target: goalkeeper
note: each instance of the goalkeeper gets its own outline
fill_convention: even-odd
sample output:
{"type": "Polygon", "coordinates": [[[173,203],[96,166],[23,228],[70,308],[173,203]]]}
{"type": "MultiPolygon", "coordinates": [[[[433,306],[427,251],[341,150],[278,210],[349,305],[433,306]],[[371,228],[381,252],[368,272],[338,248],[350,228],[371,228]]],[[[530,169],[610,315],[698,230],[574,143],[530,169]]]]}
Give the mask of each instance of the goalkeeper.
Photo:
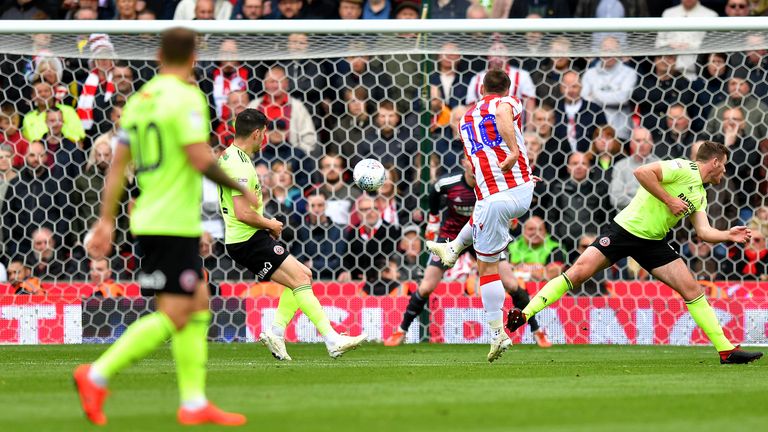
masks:
{"type": "Polygon", "coordinates": [[[722,231],[712,228],[705,211],[707,205],[705,184],[719,184],[724,176],[729,150],[721,143],[706,141],[700,146],[695,161],[677,159],[652,163],[637,168],[634,173],[641,186],[629,205],[617,215],[611,225],[578,259],[575,264],[564,273],[548,282],[523,310],[513,309],[509,311],[507,326],[510,331],[518,329],[545,307],[555,302],[569,290],[579,287],[586,280],[622,258],[631,256],[657,279],[671,287],[683,297],[690,314],[718,351],[721,364],[734,364],[749,363],[762,357],[762,353],[745,351],[734,345],[727,339],[713,310],[706,299],[703,288],[697,283],[679,255],[665,240],[668,233],[683,217],[689,217],[699,238],[710,243],[729,241],[743,243],[750,240],[751,232],[747,227],[738,226],[722,231]]]}
{"type": "MultiPolygon", "coordinates": [[[[263,202],[253,207],[240,190],[225,186],[219,186],[220,207],[225,224],[225,241],[227,252],[236,262],[252,271],[260,281],[272,281],[290,288],[283,290],[273,325],[259,335],[261,342],[269,348],[273,356],[279,360],[292,360],[286,350],[284,338],[285,329],[299,308],[313,322],[324,339],[330,356],[336,358],[360,345],[366,338],[365,334],[354,337],[338,334],[332,327],[311,287],[311,270],[287,252],[286,246],[277,241],[284,225],[275,219],[268,219],[263,216],[263,202]]],[[[266,138],[267,118],[263,113],[254,109],[247,109],[236,116],[234,141],[219,159],[219,165],[233,181],[260,195],[261,185],[251,158],[252,154],[260,149],[266,138]]]]}

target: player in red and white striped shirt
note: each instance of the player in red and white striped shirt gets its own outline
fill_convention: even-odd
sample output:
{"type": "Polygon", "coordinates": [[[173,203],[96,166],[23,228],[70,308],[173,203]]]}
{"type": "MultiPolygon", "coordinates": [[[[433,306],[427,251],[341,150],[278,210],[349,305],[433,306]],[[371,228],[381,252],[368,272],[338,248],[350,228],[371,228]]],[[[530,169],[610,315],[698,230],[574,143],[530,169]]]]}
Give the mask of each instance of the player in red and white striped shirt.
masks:
{"type": "Polygon", "coordinates": [[[511,240],[509,233],[509,221],[528,212],[532,198],[534,186],[523,138],[522,125],[523,109],[519,99],[507,96],[511,82],[507,74],[501,70],[491,70],[484,77],[482,91],[483,97],[470,107],[459,126],[466,156],[471,161],[477,184],[475,190],[477,200],[471,219],[455,240],[447,243],[426,242],[426,246],[448,267],[453,265],[459,253],[470,244],[473,244],[478,258],[478,270],[480,277],[481,295],[492,337],[488,361],[493,362],[511,345],[511,341],[503,330],[503,305],[505,293],[499,274],[499,260],[504,256],[508,244],[511,240]]]}

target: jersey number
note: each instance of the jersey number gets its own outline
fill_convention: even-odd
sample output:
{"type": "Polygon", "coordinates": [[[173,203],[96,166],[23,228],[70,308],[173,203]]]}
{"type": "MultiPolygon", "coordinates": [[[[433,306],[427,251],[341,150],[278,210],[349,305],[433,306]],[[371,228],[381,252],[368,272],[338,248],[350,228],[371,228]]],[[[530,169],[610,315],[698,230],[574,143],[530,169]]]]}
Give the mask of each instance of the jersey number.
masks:
{"type": "Polygon", "coordinates": [[[161,164],[163,157],[162,135],[156,123],[151,122],[146,125],[143,131],[140,131],[138,125],[133,125],[127,129],[130,136],[130,142],[137,144],[133,150],[135,150],[134,160],[136,167],[136,173],[148,172],[157,169],[161,164]],[[140,137],[140,132],[143,132],[140,137]]]}
{"type": "Polygon", "coordinates": [[[469,153],[473,155],[485,147],[492,148],[501,145],[502,139],[497,128],[494,114],[488,114],[482,118],[479,124],[480,136],[480,142],[478,140],[472,123],[465,123],[460,127],[466,134],[470,142],[471,148],[469,153]]]}

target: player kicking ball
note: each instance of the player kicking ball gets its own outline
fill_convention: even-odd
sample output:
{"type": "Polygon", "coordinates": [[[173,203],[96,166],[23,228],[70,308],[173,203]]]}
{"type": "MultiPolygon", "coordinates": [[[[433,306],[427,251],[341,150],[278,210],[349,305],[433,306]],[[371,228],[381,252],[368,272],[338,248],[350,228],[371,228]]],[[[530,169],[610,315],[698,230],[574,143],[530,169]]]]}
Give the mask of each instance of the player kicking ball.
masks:
{"type": "MultiPolygon", "coordinates": [[[[263,216],[263,202],[253,207],[238,189],[220,186],[220,206],[225,225],[225,243],[228,254],[239,264],[247,268],[255,274],[259,281],[272,281],[289,288],[283,290],[271,330],[266,330],[260,334],[260,340],[277,360],[292,360],[285,347],[285,329],[299,308],[310,319],[323,337],[330,356],[335,359],[356,348],[367,338],[365,334],[353,337],[339,334],[334,330],[311,288],[312,271],[287,252],[287,248],[277,240],[283,228],[283,224],[275,219],[268,219],[263,216]]],[[[251,158],[252,154],[260,149],[266,138],[266,127],[268,120],[264,114],[254,109],[247,109],[236,117],[234,143],[219,157],[219,165],[226,174],[237,183],[261,196],[261,185],[251,158]]]]}
{"type": "MultiPolygon", "coordinates": [[[[436,182],[429,196],[430,211],[426,237],[430,242],[437,237],[437,242],[449,241],[458,237],[461,230],[468,222],[476,201],[474,189],[476,183],[471,164],[466,157],[461,157],[461,163],[465,173],[443,177],[436,182]],[[440,205],[443,196],[447,207],[445,219],[440,222],[440,205]]],[[[436,288],[447,270],[455,264],[455,259],[447,265],[442,263],[438,256],[432,256],[419,286],[412,294],[400,325],[384,342],[384,346],[397,346],[404,342],[408,329],[414,320],[424,309],[431,294],[436,288]]],[[[508,261],[503,259],[499,263],[499,275],[506,291],[510,293],[515,307],[522,308],[528,305],[530,299],[526,290],[519,288],[508,261]]],[[[537,321],[533,318],[529,323],[535,341],[541,348],[548,348],[552,345],[543,329],[539,328],[537,321]]],[[[467,248],[472,244],[471,228],[464,232],[468,241],[467,248]]],[[[470,248],[463,252],[475,254],[470,248]]]]}
{"type": "Polygon", "coordinates": [[[708,243],[730,242],[745,243],[751,239],[751,231],[745,226],[736,226],[725,232],[711,227],[706,212],[706,184],[719,184],[724,176],[729,150],[721,143],[706,141],[700,147],[694,161],[679,159],[652,163],[638,168],[633,172],[641,186],[629,205],[617,215],[611,225],[578,259],[566,272],[548,282],[523,310],[513,309],[509,311],[507,326],[513,332],[541,310],[558,300],[570,289],[578,288],[584,281],[621,259],[630,256],[657,279],[668,285],[683,297],[690,314],[718,351],[721,364],[740,364],[752,362],[762,357],[763,353],[743,351],[727,339],[713,310],[706,299],[703,288],[697,283],[679,255],[665,240],[669,231],[684,217],[690,218],[698,237],[708,243]]]}
{"type": "Polygon", "coordinates": [[[511,239],[509,233],[509,221],[528,212],[532,200],[534,184],[529,168],[522,130],[522,118],[523,108],[519,99],[507,96],[511,84],[508,75],[500,70],[491,70],[485,75],[481,90],[483,98],[470,107],[459,125],[465,154],[471,162],[472,168],[476,181],[475,191],[476,203],[469,222],[454,241],[446,243],[427,242],[427,246],[445,265],[452,266],[463,249],[461,245],[470,233],[476,254],[480,280],[481,298],[491,332],[491,347],[486,359],[493,363],[513,344],[503,328],[503,306],[505,291],[499,273],[499,262],[511,239]]]}

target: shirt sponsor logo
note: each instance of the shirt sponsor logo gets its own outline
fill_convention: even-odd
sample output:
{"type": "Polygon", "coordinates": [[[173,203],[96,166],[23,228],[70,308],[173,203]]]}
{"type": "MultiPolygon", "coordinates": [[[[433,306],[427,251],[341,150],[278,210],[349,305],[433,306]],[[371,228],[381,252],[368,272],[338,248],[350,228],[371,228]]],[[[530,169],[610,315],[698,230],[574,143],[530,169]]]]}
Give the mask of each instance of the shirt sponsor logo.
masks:
{"type": "Polygon", "coordinates": [[[246,184],[248,183],[248,179],[244,178],[238,178],[236,181],[239,183],[246,184]]]}
{"type": "Polygon", "coordinates": [[[139,273],[137,280],[142,289],[160,290],[164,288],[166,284],[167,279],[164,273],[159,270],[153,272],[148,274],[143,272],[139,273]]]}

